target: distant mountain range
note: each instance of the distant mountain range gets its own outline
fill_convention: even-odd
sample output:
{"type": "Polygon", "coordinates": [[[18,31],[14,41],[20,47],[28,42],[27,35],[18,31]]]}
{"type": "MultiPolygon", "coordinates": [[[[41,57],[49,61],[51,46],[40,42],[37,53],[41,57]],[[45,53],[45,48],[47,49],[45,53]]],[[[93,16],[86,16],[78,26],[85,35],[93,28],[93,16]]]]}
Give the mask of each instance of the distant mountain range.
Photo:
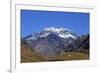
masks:
{"type": "Polygon", "coordinates": [[[31,49],[32,50],[36,53],[39,53],[48,57],[53,57],[61,55],[66,52],[73,52],[78,51],[83,52],[89,54],[89,34],[82,35],[80,36],[78,35],[74,32],[73,31],[66,28],[57,28],[52,27],[48,28],[45,28],[43,31],[32,34],[29,35],[23,38],[22,39],[22,44],[24,40],[24,44],[26,42],[31,49]]]}

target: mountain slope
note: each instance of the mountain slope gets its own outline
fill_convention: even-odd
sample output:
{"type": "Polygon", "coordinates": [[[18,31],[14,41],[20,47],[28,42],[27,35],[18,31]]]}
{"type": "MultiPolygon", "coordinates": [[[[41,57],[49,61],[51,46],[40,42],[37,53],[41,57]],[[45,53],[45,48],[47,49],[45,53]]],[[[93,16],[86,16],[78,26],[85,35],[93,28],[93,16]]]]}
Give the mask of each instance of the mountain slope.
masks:
{"type": "Polygon", "coordinates": [[[28,62],[36,62],[43,61],[47,61],[49,59],[47,57],[40,54],[36,53],[32,50],[31,51],[31,47],[30,49],[28,45],[25,41],[22,41],[21,46],[21,63],[28,62]]]}

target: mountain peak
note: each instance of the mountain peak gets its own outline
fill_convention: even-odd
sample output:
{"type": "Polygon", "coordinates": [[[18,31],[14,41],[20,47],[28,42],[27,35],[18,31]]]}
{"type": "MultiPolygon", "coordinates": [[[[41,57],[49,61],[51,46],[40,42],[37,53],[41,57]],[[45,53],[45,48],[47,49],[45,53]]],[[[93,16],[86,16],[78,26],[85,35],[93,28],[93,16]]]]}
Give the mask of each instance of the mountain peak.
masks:
{"type": "Polygon", "coordinates": [[[61,28],[49,27],[50,28],[46,28],[42,31],[41,32],[37,32],[31,35],[31,36],[25,39],[30,40],[37,40],[39,38],[44,38],[51,34],[54,34],[60,37],[61,38],[68,39],[66,38],[71,38],[75,39],[79,36],[75,35],[77,34],[75,33],[69,29],[65,28],[61,28]]]}
{"type": "Polygon", "coordinates": [[[61,28],[49,27],[50,28],[45,28],[44,31],[46,32],[58,34],[58,36],[63,37],[61,38],[66,38],[71,37],[75,39],[76,38],[76,34],[72,31],[69,29],[65,28],[61,28]]]}

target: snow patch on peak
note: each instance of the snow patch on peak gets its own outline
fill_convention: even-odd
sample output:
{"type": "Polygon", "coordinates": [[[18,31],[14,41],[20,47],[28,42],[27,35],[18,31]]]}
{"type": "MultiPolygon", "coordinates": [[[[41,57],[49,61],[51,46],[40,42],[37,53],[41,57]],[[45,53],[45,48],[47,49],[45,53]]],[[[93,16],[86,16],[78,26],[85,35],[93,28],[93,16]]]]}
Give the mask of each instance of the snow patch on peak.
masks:
{"type": "Polygon", "coordinates": [[[48,27],[50,28],[45,28],[44,31],[48,31],[57,32],[59,33],[60,31],[69,30],[65,28],[60,28],[48,27]]]}
{"type": "Polygon", "coordinates": [[[76,37],[70,34],[67,35],[63,34],[59,34],[60,37],[65,38],[71,37],[75,39],[76,39],[76,37]]]}
{"type": "Polygon", "coordinates": [[[40,36],[41,38],[44,37],[48,36],[50,33],[45,33],[40,36]]]}

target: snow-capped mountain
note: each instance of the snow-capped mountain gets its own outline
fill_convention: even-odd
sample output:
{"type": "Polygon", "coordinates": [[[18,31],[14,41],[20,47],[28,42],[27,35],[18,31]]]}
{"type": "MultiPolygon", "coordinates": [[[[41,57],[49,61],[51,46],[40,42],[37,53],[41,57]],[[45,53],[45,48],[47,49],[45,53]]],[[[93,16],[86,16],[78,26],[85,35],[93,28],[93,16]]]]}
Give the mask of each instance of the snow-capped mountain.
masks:
{"type": "Polygon", "coordinates": [[[77,41],[78,35],[77,34],[70,30],[66,28],[57,28],[52,27],[48,28],[45,28],[43,31],[32,34],[24,38],[24,39],[30,46],[34,51],[40,53],[44,55],[46,55],[50,57],[60,55],[67,51],[74,50],[75,50],[75,49],[77,46],[75,42],[76,39],[77,41]]]}
{"type": "Polygon", "coordinates": [[[32,34],[26,37],[27,40],[35,40],[39,38],[43,38],[48,36],[49,35],[53,33],[54,34],[58,35],[59,37],[64,38],[66,39],[70,37],[71,38],[75,39],[79,36],[77,35],[75,35],[77,34],[72,31],[66,28],[60,28],[48,27],[50,28],[45,28],[43,31],[32,34]]]}

